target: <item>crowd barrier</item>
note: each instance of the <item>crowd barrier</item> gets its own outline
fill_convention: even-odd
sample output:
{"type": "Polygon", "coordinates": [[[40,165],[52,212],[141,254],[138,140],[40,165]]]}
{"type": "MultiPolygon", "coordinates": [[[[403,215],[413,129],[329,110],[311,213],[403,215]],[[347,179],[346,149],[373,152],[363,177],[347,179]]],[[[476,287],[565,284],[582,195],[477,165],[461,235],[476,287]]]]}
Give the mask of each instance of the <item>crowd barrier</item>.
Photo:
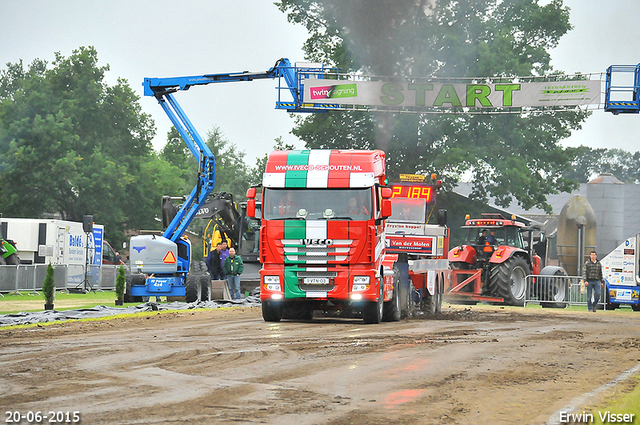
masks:
{"type": "MultiPolygon", "coordinates": [[[[587,290],[578,283],[583,279],[579,276],[560,276],[538,275],[530,275],[526,277],[526,286],[524,304],[525,306],[530,303],[539,304],[545,307],[557,307],[561,308],[574,305],[587,305],[587,290]]],[[[605,295],[606,297],[606,287],[603,283],[601,287],[601,293],[598,305],[603,305],[606,310],[605,295]]]]}
{"type": "MultiPolygon", "coordinates": [[[[91,290],[114,290],[119,266],[115,265],[89,266],[85,272],[85,267],[81,265],[53,265],[54,273],[54,281],[56,290],[72,290],[76,289],[91,290]]],[[[0,294],[7,293],[36,293],[42,290],[42,285],[46,277],[48,264],[21,264],[19,265],[0,265],[0,294]]]]}

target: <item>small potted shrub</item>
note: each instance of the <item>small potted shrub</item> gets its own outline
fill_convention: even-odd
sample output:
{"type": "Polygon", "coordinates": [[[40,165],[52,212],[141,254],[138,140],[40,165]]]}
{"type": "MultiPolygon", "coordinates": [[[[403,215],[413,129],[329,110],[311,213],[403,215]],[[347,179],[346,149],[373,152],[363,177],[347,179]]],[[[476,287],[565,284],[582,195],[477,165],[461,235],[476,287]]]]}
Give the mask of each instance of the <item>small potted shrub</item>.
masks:
{"type": "Polygon", "coordinates": [[[120,266],[118,270],[118,275],[116,279],[115,289],[117,298],[115,301],[115,306],[122,306],[124,302],[125,280],[126,282],[125,275],[125,270],[124,266],[120,266]]]}
{"type": "Polygon", "coordinates": [[[54,269],[50,262],[47,268],[47,270],[45,279],[42,286],[42,290],[45,301],[44,308],[46,310],[53,310],[54,306],[55,294],[54,269]]]}

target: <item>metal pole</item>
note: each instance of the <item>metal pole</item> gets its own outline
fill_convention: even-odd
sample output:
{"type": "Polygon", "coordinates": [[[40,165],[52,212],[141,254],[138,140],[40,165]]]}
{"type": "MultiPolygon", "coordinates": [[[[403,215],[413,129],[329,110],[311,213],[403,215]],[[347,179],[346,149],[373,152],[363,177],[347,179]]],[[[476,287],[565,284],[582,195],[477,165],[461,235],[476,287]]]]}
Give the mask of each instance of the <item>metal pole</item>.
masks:
{"type": "Polygon", "coordinates": [[[582,271],[584,263],[584,243],[585,245],[584,236],[584,224],[578,224],[578,263],[577,261],[578,267],[576,275],[582,275],[582,271]]]}

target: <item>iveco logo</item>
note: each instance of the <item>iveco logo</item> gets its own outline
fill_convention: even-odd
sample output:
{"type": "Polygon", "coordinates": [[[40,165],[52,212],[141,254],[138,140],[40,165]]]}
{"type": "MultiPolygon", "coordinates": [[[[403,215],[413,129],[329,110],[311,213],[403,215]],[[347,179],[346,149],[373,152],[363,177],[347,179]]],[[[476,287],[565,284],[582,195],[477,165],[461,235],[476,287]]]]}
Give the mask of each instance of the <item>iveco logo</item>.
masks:
{"type": "Polygon", "coordinates": [[[301,242],[302,245],[331,245],[333,244],[333,240],[331,239],[302,239],[301,242]]]}

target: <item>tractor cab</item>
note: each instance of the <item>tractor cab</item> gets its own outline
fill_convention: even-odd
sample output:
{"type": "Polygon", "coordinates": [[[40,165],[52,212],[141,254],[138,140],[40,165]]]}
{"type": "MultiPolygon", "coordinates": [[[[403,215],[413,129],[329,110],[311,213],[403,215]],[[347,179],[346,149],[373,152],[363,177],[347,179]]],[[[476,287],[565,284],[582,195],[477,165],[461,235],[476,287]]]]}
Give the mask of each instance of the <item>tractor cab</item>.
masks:
{"type": "Polygon", "coordinates": [[[524,224],[515,220],[514,215],[509,219],[504,218],[501,214],[487,213],[483,213],[481,219],[472,219],[467,216],[465,224],[462,228],[468,229],[466,242],[465,245],[473,248],[476,253],[477,260],[488,260],[499,247],[510,247],[525,250],[527,245],[523,237],[523,233],[526,229],[524,224]]]}

